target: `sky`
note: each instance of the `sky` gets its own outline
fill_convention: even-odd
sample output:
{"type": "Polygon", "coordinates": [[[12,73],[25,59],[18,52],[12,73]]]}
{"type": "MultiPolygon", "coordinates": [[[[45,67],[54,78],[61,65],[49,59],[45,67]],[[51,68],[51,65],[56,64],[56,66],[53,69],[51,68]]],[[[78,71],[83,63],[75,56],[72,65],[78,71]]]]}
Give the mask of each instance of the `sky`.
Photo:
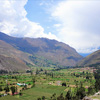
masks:
{"type": "Polygon", "coordinates": [[[77,52],[81,54],[86,55],[91,53],[99,49],[100,49],[100,24],[100,1],[98,0],[0,0],[0,31],[5,33],[11,36],[22,37],[26,37],[35,38],[42,37],[51,39],[55,39],[61,42],[63,42],[76,49],[77,52]]]}

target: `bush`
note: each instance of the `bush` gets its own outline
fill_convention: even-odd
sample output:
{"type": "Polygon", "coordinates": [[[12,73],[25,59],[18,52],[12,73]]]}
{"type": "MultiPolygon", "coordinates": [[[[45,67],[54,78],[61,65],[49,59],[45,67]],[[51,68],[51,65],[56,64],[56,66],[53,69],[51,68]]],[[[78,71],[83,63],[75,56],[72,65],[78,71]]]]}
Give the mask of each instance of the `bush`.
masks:
{"type": "Polygon", "coordinates": [[[63,85],[61,86],[65,86],[66,88],[66,83],[65,82],[61,84],[63,85]]]}
{"type": "Polygon", "coordinates": [[[42,96],[42,100],[45,100],[45,96],[42,96]]]}
{"type": "Polygon", "coordinates": [[[31,85],[31,83],[28,83],[28,85],[31,85]]]}
{"type": "Polygon", "coordinates": [[[19,95],[22,96],[22,93],[20,91],[19,95]]]}
{"type": "Polygon", "coordinates": [[[1,86],[0,87],[0,91],[2,91],[3,90],[1,86]]]}
{"type": "Polygon", "coordinates": [[[36,100],[41,100],[41,98],[39,98],[36,100]]]}

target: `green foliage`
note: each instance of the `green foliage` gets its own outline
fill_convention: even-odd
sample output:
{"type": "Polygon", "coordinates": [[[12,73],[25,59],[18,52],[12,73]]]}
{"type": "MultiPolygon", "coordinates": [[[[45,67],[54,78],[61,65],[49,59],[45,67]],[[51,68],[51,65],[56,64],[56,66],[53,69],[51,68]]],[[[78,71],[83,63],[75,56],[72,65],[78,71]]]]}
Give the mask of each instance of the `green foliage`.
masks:
{"type": "Polygon", "coordinates": [[[77,88],[76,97],[77,95],[78,99],[84,99],[82,98],[86,96],[85,88],[84,88],[82,83],[81,82],[80,87],[77,88]]]}
{"type": "Polygon", "coordinates": [[[17,91],[16,90],[15,86],[13,86],[10,88],[12,92],[12,95],[15,95],[13,94],[17,91]]]}
{"type": "Polygon", "coordinates": [[[45,96],[42,96],[42,100],[45,100],[46,99],[45,96]]]}
{"type": "Polygon", "coordinates": [[[41,100],[41,98],[39,98],[36,100],[41,100]]]}
{"type": "MultiPolygon", "coordinates": [[[[25,90],[25,86],[23,86],[24,90],[20,92],[24,95],[20,96],[19,95],[19,100],[21,99],[24,100],[42,100],[42,96],[45,96],[46,99],[44,100],[57,100],[57,98],[63,100],[78,100],[82,98],[86,95],[86,91],[87,92],[89,96],[90,94],[95,93],[94,85],[95,81],[92,73],[90,73],[90,69],[87,74],[87,71],[82,72],[84,71],[81,69],[73,69],[75,68],[69,69],[51,70],[54,68],[47,68],[49,67],[44,68],[43,66],[42,70],[43,69],[42,71],[40,66],[38,69],[39,73],[37,75],[23,74],[8,75],[4,75],[0,76],[1,82],[0,80],[0,84],[2,87],[3,89],[6,85],[5,83],[6,81],[4,80],[8,79],[8,83],[12,84],[17,82],[16,78],[17,78],[19,83],[23,83],[29,84],[30,82],[30,86],[28,88],[32,86],[33,88],[25,90]],[[85,79],[87,75],[93,77],[90,79],[85,79]],[[66,83],[67,87],[60,86],[63,84],[61,83],[66,83]],[[84,87],[86,86],[90,87],[87,89],[84,87]],[[76,76],[78,73],[79,77],[76,77],[76,76]],[[81,81],[83,84],[83,85],[80,83],[81,81]],[[60,94],[63,93],[63,95],[60,94]],[[59,87],[58,85],[59,83],[59,87]]],[[[33,72],[34,73],[36,72],[37,68],[34,67],[33,72]]],[[[15,93],[16,91],[16,86],[15,88],[15,93]]],[[[13,97],[17,98],[17,96],[15,96],[13,97]]],[[[10,84],[9,87],[12,87],[10,84]]],[[[97,75],[96,77],[98,77],[97,75]]],[[[15,98],[14,100],[16,100],[15,98]]]]}
{"type": "Polygon", "coordinates": [[[39,71],[37,67],[36,71],[36,75],[39,74],[39,71]]]}
{"type": "Polygon", "coordinates": [[[8,85],[4,88],[5,92],[9,92],[10,91],[8,85]]]}
{"type": "Polygon", "coordinates": [[[48,67],[55,66],[56,68],[57,64],[56,63],[52,63],[54,62],[43,57],[35,55],[31,56],[30,57],[31,61],[33,61],[35,65],[43,67],[48,67]]]}
{"type": "Polygon", "coordinates": [[[71,100],[72,96],[71,95],[71,90],[68,90],[68,91],[65,97],[65,100],[71,100]]]}
{"type": "Polygon", "coordinates": [[[66,82],[64,82],[63,81],[62,86],[66,86],[66,82]]]}
{"type": "Polygon", "coordinates": [[[55,93],[52,95],[50,100],[56,100],[56,93],[55,93]]]}
{"type": "Polygon", "coordinates": [[[0,91],[2,91],[3,90],[1,85],[0,87],[0,91]]]}
{"type": "Polygon", "coordinates": [[[34,76],[32,79],[33,84],[32,84],[31,88],[35,87],[35,83],[36,81],[34,76]]]}
{"type": "Polygon", "coordinates": [[[61,93],[60,96],[57,97],[57,100],[64,100],[63,93],[61,93]]]}
{"type": "Polygon", "coordinates": [[[96,91],[100,90],[100,67],[95,73],[94,71],[94,76],[96,81],[95,82],[95,87],[96,91]]]}
{"type": "Polygon", "coordinates": [[[88,86],[88,95],[93,95],[96,91],[95,92],[95,87],[94,86],[90,86],[89,88],[88,86]]]}

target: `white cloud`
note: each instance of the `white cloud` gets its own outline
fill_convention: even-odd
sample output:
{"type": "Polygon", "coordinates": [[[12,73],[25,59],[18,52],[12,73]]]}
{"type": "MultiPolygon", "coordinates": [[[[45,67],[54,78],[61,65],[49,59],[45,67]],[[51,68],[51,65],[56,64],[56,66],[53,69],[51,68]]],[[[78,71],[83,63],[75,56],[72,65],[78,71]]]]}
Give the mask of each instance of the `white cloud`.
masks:
{"type": "Polygon", "coordinates": [[[62,25],[60,24],[54,24],[54,27],[60,27],[62,25]]]}
{"type": "Polygon", "coordinates": [[[57,21],[60,23],[62,27],[59,28],[59,32],[57,36],[64,42],[75,48],[79,53],[89,53],[94,51],[98,49],[99,46],[100,48],[100,38],[99,40],[100,34],[100,1],[90,1],[76,0],[78,1],[70,0],[63,1],[59,2],[58,5],[55,6],[51,12],[51,16],[57,21]]]}
{"type": "Polygon", "coordinates": [[[89,53],[94,51],[98,49],[99,46],[100,48],[100,43],[99,39],[100,35],[100,5],[100,1],[94,1],[90,0],[86,1],[80,0],[62,0],[64,1],[57,0],[60,2],[53,3],[56,1],[52,0],[47,2],[43,2],[39,5],[47,5],[49,9],[45,11],[50,11],[50,9],[52,10],[51,13],[52,18],[50,18],[56,20],[54,23],[53,30],[55,26],[56,33],[57,31],[56,36],[50,32],[48,34],[44,33],[44,29],[39,23],[33,22],[32,22],[26,17],[27,13],[24,7],[27,3],[28,0],[0,0],[0,31],[1,31],[8,34],[13,36],[30,37],[45,37],[47,38],[60,40],[73,47],[80,53],[89,53]],[[51,8],[52,3],[54,6],[51,8]],[[57,21],[57,24],[55,23],[57,21]],[[47,4],[44,4],[45,3],[47,4]]]}
{"type": "Polygon", "coordinates": [[[46,34],[45,32],[44,34],[44,29],[43,27],[39,25],[39,23],[28,21],[30,20],[26,17],[27,13],[24,7],[27,3],[28,0],[0,0],[0,31],[5,33],[9,35],[21,37],[46,37],[55,39],[58,38],[54,35],[50,33],[46,34]]]}

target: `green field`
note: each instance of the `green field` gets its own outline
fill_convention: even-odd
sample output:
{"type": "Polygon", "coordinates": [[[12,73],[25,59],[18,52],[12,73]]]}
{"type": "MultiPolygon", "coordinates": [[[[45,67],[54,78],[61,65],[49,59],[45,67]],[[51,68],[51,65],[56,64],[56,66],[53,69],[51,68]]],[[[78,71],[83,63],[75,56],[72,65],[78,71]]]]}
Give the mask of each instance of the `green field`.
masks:
{"type": "MultiPolygon", "coordinates": [[[[9,82],[9,89],[12,86],[17,86],[17,90],[19,93],[21,89],[22,96],[17,95],[11,96],[11,95],[3,97],[0,98],[0,100],[37,100],[37,98],[42,98],[42,96],[45,96],[46,98],[46,100],[52,100],[50,99],[53,94],[56,93],[56,97],[58,97],[62,92],[64,97],[65,96],[68,90],[75,91],[76,87],[76,83],[79,87],[80,82],[82,82],[84,87],[85,87],[85,91],[87,92],[87,87],[91,86],[89,85],[94,85],[95,81],[93,75],[93,70],[92,68],[88,70],[85,68],[81,68],[67,69],[63,69],[56,71],[57,70],[52,70],[52,68],[42,68],[44,70],[40,71],[41,68],[40,68],[38,69],[39,71],[37,75],[34,74],[35,73],[37,69],[36,68],[33,69],[33,74],[21,74],[9,75],[4,75],[0,76],[0,87],[1,85],[3,89],[6,85],[6,79],[8,84],[9,82]],[[18,83],[24,83],[28,84],[27,89],[22,90],[23,87],[16,85],[18,83]],[[33,83],[32,81],[33,77],[35,80],[35,85],[32,89],[31,87],[33,83]],[[61,85],[63,84],[61,83],[66,83],[66,87],[61,85]]],[[[5,91],[1,91],[1,94],[5,93],[5,91]]],[[[11,90],[9,93],[11,94],[11,90]]],[[[74,96],[74,93],[73,94],[74,96]]]]}

